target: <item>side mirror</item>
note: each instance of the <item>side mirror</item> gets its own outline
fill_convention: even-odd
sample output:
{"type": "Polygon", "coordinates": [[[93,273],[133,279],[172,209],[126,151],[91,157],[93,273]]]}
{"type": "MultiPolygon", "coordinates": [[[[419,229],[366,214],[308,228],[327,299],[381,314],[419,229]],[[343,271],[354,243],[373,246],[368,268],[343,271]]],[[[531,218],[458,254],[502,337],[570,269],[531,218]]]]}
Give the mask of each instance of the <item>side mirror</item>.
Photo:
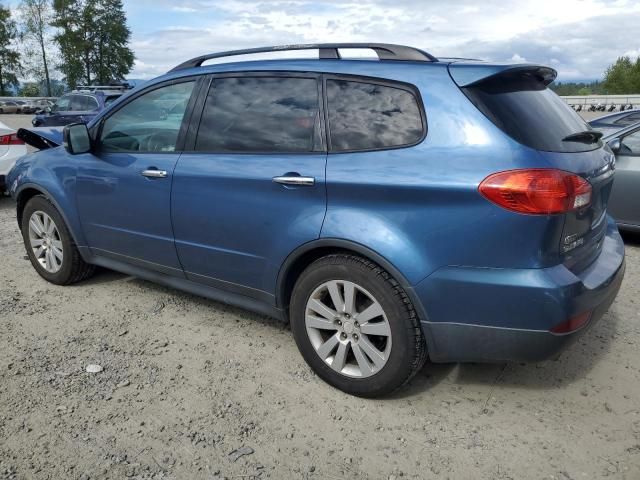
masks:
{"type": "Polygon", "coordinates": [[[621,140],[618,138],[617,138],[610,140],[608,143],[609,148],[611,149],[613,153],[617,153],[620,151],[621,147],[621,140]]]}
{"type": "Polygon", "coordinates": [[[74,123],[76,124],[71,124],[65,127],[63,131],[63,144],[67,152],[73,155],[88,153],[92,150],[92,143],[87,126],[83,123],[74,123]]]}

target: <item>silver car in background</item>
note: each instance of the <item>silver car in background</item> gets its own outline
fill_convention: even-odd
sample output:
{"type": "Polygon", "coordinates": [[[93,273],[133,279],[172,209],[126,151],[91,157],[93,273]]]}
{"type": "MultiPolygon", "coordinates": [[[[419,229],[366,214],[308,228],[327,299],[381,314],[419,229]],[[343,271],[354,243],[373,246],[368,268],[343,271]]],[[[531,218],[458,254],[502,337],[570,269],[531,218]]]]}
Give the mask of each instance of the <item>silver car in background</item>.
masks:
{"type": "Polygon", "coordinates": [[[21,109],[21,105],[14,101],[0,101],[0,114],[14,114],[19,113],[21,109]]]}
{"type": "Polygon", "coordinates": [[[608,204],[608,211],[615,218],[620,230],[626,230],[640,232],[640,121],[621,130],[606,134],[603,138],[608,144],[616,156],[616,175],[612,192],[608,204]]]}

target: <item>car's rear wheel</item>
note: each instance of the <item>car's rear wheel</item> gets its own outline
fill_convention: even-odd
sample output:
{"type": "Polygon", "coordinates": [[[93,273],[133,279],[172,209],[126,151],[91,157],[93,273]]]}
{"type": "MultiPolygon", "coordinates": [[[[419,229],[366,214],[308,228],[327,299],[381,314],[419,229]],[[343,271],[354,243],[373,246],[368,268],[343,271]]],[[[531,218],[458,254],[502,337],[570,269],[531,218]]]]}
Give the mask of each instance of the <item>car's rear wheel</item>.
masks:
{"type": "Polygon", "coordinates": [[[291,325],[297,345],[308,364],[326,382],[350,394],[372,397],[388,394],[404,385],[423,365],[426,359],[426,346],[414,308],[403,289],[389,274],[377,265],[360,257],[344,254],[326,256],[314,262],[302,273],[295,286],[291,302],[291,325]]]}
{"type": "Polygon", "coordinates": [[[61,215],[52,203],[46,197],[38,195],[28,201],[23,211],[21,225],[23,239],[28,256],[35,270],[48,281],[60,285],[64,285],[77,282],[90,276],[94,271],[94,267],[83,260],[71,236],[61,215]]]}

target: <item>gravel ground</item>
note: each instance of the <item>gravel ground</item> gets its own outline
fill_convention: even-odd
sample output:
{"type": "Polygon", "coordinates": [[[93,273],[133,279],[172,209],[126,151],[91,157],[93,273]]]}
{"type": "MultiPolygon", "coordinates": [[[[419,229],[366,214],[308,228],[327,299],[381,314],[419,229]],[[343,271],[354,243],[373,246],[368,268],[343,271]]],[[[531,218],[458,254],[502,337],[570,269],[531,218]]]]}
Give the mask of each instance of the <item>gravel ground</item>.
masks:
{"type": "MultiPolygon", "coordinates": [[[[388,400],[365,400],[351,397],[327,386],[313,374],[300,357],[288,328],[270,319],[103,269],[91,280],[67,288],[48,284],[35,273],[26,257],[15,220],[13,200],[0,197],[0,362],[0,479],[218,479],[222,478],[381,479],[547,479],[570,480],[604,478],[636,480],[640,478],[640,378],[638,344],[640,336],[640,237],[627,237],[627,274],[619,295],[607,316],[557,360],[534,365],[426,365],[409,386],[388,400]],[[88,364],[100,364],[104,371],[91,375],[84,370],[88,364]]],[[[15,125],[16,117],[0,120],[15,125]]]]}

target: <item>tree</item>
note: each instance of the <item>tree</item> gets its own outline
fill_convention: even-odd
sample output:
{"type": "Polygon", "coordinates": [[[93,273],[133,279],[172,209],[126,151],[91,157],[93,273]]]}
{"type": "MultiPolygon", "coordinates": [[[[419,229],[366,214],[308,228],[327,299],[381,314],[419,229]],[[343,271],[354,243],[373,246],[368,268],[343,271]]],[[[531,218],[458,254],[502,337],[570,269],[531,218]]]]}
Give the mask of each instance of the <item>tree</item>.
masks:
{"type": "Polygon", "coordinates": [[[130,39],[131,33],[126,23],[126,17],[121,0],[105,0],[97,2],[95,22],[97,26],[95,53],[92,70],[99,84],[107,84],[111,81],[123,79],[130,71],[134,62],[134,53],[128,46],[130,39]]]}
{"type": "Polygon", "coordinates": [[[27,97],[36,97],[40,96],[40,84],[33,82],[29,82],[23,84],[19,92],[20,96],[27,97]]]}
{"type": "Polygon", "coordinates": [[[12,45],[18,37],[18,32],[15,21],[11,18],[11,11],[0,4],[0,95],[8,95],[8,87],[15,87],[18,85],[17,74],[20,69],[20,56],[12,47],[12,45]]]}
{"type": "Polygon", "coordinates": [[[605,93],[602,82],[596,81],[588,83],[578,82],[553,82],[550,86],[551,89],[555,91],[558,95],[565,96],[586,95],[601,94],[605,93]]]}
{"type": "Polygon", "coordinates": [[[628,56],[624,56],[618,58],[614,64],[608,67],[605,73],[605,77],[604,84],[608,94],[625,94],[640,93],[640,57],[637,58],[635,62],[628,56]]]}
{"type": "Polygon", "coordinates": [[[134,61],[134,53],[129,47],[131,33],[126,24],[126,17],[121,0],[54,0],[54,12],[55,16],[53,24],[59,31],[55,38],[61,51],[62,61],[59,67],[64,74],[69,85],[74,86],[81,82],[91,85],[95,81],[103,84],[115,80],[120,80],[131,71],[134,61]]]}
{"type": "Polygon", "coordinates": [[[44,81],[46,88],[46,95],[50,97],[52,95],[48,56],[47,49],[51,42],[50,24],[53,19],[51,5],[49,0],[23,0],[20,6],[20,10],[22,19],[22,37],[26,40],[27,46],[27,58],[31,60],[29,67],[25,70],[39,81],[44,81]]]}

